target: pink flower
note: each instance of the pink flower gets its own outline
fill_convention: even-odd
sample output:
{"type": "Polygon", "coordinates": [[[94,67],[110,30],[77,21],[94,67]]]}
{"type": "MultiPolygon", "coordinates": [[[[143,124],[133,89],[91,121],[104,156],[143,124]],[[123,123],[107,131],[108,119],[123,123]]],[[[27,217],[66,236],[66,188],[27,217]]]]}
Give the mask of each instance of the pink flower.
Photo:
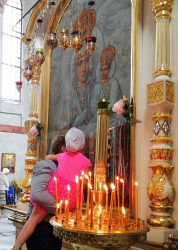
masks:
{"type": "MultiPolygon", "coordinates": [[[[121,115],[125,113],[125,110],[122,108],[125,106],[124,101],[124,95],[122,100],[121,98],[119,101],[114,104],[114,105],[112,109],[114,113],[115,111],[117,115],[121,115]]],[[[126,96],[125,98],[127,99],[126,96]]]]}
{"type": "Polygon", "coordinates": [[[36,125],[34,125],[30,130],[28,134],[29,137],[36,136],[38,135],[38,131],[36,127],[36,125]]]}
{"type": "Polygon", "coordinates": [[[124,94],[123,96],[123,101],[127,101],[128,100],[126,96],[124,94]]]}

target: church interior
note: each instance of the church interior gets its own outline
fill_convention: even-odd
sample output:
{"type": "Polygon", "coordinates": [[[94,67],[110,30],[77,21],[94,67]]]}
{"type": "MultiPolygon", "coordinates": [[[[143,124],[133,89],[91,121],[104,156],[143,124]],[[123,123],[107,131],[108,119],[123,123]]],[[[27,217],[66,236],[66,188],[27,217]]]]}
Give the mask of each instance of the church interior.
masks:
{"type": "MultiPolygon", "coordinates": [[[[0,0],[0,145],[0,154],[1,174],[8,170],[9,187],[5,204],[1,201],[2,197],[0,180],[0,249],[21,249],[13,247],[27,219],[34,168],[37,163],[45,159],[47,154],[51,154],[51,146],[56,135],[66,135],[72,127],[80,129],[85,134],[85,147],[82,152],[91,162],[91,170],[88,175],[75,176],[75,210],[69,211],[71,190],[69,184],[66,190],[66,200],[61,202],[57,196],[57,180],[55,184],[56,211],[50,219],[55,237],[62,240],[62,250],[71,249],[134,249],[178,249],[178,201],[176,195],[178,187],[178,173],[176,163],[178,159],[177,148],[178,103],[176,98],[178,91],[176,83],[178,76],[178,47],[176,43],[178,39],[177,22],[178,24],[178,0],[77,0],[0,0]],[[88,184],[83,188],[84,179],[88,184]]],[[[25,243],[22,249],[28,249],[25,243]]]]}

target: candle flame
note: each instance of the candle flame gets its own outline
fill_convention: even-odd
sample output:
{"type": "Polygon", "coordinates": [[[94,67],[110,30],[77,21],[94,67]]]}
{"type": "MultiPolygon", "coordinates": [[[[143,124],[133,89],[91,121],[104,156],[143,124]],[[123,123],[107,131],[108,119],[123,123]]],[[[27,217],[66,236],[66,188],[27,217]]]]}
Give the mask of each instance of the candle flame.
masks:
{"type": "Polygon", "coordinates": [[[88,175],[85,174],[85,178],[88,180],[89,179],[88,175]]]}
{"type": "Polygon", "coordinates": [[[107,193],[108,189],[106,185],[104,185],[104,188],[107,193]]]}
{"type": "Polygon", "coordinates": [[[124,180],[122,179],[120,179],[120,182],[124,184],[124,180]]]}
{"type": "Polygon", "coordinates": [[[77,175],[75,176],[76,182],[77,183],[78,183],[78,179],[79,179],[77,175]]]}
{"type": "Polygon", "coordinates": [[[54,176],[54,181],[57,182],[57,178],[55,177],[54,176]]]}
{"type": "Polygon", "coordinates": [[[60,204],[58,202],[57,207],[58,209],[60,205],[60,204]]]}
{"type": "Polygon", "coordinates": [[[83,172],[82,170],[81,175],[84,176],[84,171],[83,172]]]}
{"type": "Polygon", "coordinates": [[[91,190],[92,189],[92,185],[89,183],[88,182],[88,186],[91,190]]]}
{"type": "Polygon", "coordinates": [[[126,214],[126,212],[124,207],[122,205],[122,212],[125,216],[126,214]]]}
{"type": "Polygon", "coordinates": [[[67,185],[67,190],[70,191],[70,185],[67,185]]]}
{"type": "Polygon", "coordinates": [[[60,200],[60,205],[62,205],[63,201],[64,200],[60,200]]]}
{"type": "Polygon", "coordinates": [[[90,171],[89,170],[89,173],[90,179],[92,175],[90,171]]]}
{"type": "Polygon", "coordinates": [[[102,209],[100,204],[99,207],[99,213],[101,213],[102,209]]]}
{"type": "Polygon", "coordinates": [[[68,202],[69,201],[65,200],[65,206],[67,206],[68,202]]]}
{"type": "Polygon", "coordinates": [[[115,186],[112,182],[111,184],[111,189],[114,190],[115,188],[115,186]]]}
{"type": "Polygon", "coordinates": [[[119,177],[117,176],[116,175],[116,180],[119,181],[119,177]]]}
{"type": "Polygon", "coordinates": [[[138,182],[136,180],[135,185],[136,186],[138,186],[138,182]]]}

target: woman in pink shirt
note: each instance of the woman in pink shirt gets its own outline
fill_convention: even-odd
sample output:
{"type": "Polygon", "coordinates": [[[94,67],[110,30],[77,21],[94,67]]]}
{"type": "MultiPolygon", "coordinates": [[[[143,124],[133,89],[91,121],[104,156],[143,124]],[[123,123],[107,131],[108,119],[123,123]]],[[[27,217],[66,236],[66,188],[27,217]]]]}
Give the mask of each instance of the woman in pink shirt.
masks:
{"type": "MultiPolygon", "coordinates": [[[[46,190],[56,198],[56,183],[55,179],[57,180],[57,184],[58,190],[57,189],[58,196],[58,200],[63,200],[67,199],[67,185],[69,185],[71,189],[70,193],[69,204],[69,210],[75,209],[76,201],[76,188],[75,175],[81,175],[81,172],[89,168],[91,164],[90,160],[84,156],[81,152],[85,145],[85,138],[84,133],[80,130],[76,128],[71,128],[66,134],[65,138],[66,144],[67,152],[54,155],[49,155],[45,158],[55,161],[58,160],[58,167],[57,172],[51,179],[46,190]]],[[[47,214],[47,212],[34,203],[34,207],[32,213],[30,217],[23,228],[15,244],[13,249],[20,249],[25,242],[31,235],[34,231],[38,223],[40,223],[47,214]]],[[[80,188],[79,193],[80,195],[80,188]]],[[[63,204],[64,206],[64,201],[63,204]]]]}

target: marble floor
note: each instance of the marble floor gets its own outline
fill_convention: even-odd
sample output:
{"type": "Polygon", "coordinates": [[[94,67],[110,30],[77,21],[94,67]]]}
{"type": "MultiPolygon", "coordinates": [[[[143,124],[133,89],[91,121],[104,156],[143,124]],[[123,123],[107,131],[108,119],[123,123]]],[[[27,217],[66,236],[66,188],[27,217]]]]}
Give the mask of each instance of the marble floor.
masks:
{"type": "MultiPolygon", "coordinates": [[[[13,222],[9,220],[7,219],[9,218],[0,218],[0,250],[11,250],[13,246],[15,241],[16,231],[15,227],[13,226],[13,222]]],[[[6,216],[10,216],[10,213],[7,211],[5,211],[6,216]]]]}

